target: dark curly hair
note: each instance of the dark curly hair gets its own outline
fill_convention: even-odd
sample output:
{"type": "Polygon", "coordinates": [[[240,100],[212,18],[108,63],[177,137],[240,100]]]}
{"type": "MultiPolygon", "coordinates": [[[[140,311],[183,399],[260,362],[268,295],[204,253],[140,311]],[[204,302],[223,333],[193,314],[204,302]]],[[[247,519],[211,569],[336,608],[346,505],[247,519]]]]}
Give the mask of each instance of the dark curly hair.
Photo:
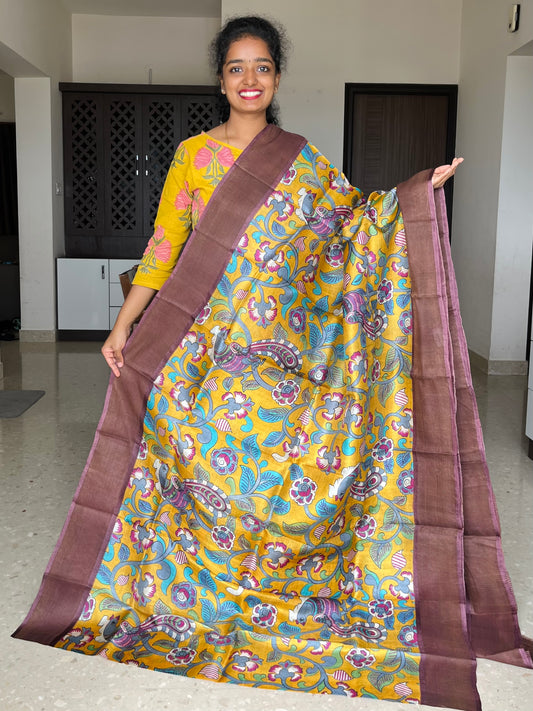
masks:
{"type": "MultiPolygon", "coordinates": [[[[289,44],[284,30],[279,24],[259,16],[243,16],[229,19],[212,41],[210,47],[210,62],[216,74],[220,79],[229,48],[232,43],[245,37],[251,37],[263,40],[267,45],[275,66],[276,72],[279,73],[285,69],[289,44]]],[[[220,124],[228,119],[230,111],[230,106],[225,95],[221,94],[220,87],[217,95],[218,101],[218,109],[220,124]]],[[[267,109],[266,116],[267,123],[279,125],[279,110],[274,101],[267,109]]]]}

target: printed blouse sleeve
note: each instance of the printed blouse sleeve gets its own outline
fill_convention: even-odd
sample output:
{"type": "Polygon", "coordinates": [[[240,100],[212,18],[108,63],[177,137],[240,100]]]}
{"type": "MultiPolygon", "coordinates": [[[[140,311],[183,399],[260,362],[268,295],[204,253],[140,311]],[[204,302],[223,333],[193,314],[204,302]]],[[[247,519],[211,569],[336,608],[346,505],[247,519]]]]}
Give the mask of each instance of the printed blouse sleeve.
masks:
{"type": "Polygon", "coordinates": [[[192,193],[190,183],[190,157],[185,146],[180,144],[177,150],[166,178],[154,226],[154,232],[148,243],[135,277],[132,283],[159,290],[169,277],[173,270],[183,247],[191,231],[191,213],[192,193]]]}

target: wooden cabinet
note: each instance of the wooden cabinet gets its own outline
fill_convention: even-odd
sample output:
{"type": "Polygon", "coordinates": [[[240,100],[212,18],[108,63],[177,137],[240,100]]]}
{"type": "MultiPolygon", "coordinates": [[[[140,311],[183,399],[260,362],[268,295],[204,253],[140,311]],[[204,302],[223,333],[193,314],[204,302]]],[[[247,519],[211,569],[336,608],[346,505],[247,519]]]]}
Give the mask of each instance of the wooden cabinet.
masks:
{"type": "Polygon", "coordinates": [[[109,331],[113,326],[123,301],[119,278],[119,274],[129,269],[136,264],[137,260],[79,258],[80,259],[57,258],[57,297],[58,327],[59,331],[109,331]]]}
{"type": "Polygon", "coordinates": [[[152,231],[161,192],[168,169],[177,146],[181,140],[210,128],[216,123],[216,112],[214,87],[193,87],[62,84],[65,198],[65,233],[66,253],[68,257],[140,258],[152,231]]]}

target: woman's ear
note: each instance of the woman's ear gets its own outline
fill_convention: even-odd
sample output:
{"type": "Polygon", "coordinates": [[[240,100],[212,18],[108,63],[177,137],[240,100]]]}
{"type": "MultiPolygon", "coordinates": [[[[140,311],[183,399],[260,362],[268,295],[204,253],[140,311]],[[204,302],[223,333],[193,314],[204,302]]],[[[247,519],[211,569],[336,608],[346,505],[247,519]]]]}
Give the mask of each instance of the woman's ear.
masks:
{"type": "Polygon", "coordinates": [[[222,79],[220,79],[220,89],[222,94],[224,94],[226,93],[224,88],[224,84],[222,79]]]}

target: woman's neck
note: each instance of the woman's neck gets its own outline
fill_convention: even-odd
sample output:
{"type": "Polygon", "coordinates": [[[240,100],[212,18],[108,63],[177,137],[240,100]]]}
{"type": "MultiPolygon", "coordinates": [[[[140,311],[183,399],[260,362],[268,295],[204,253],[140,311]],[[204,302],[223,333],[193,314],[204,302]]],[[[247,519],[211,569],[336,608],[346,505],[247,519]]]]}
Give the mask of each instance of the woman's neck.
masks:
{"type": "Polygon", "coordinates": [[[256,117],[243,117],[237,116],[232,112],[228,120],[218,128],[216,135],[213,131],[214,136],[235,147],[241,149],[246,148],[251,141],[264,129],[267,124],[265,115],[261,115],[256,117]]]}

